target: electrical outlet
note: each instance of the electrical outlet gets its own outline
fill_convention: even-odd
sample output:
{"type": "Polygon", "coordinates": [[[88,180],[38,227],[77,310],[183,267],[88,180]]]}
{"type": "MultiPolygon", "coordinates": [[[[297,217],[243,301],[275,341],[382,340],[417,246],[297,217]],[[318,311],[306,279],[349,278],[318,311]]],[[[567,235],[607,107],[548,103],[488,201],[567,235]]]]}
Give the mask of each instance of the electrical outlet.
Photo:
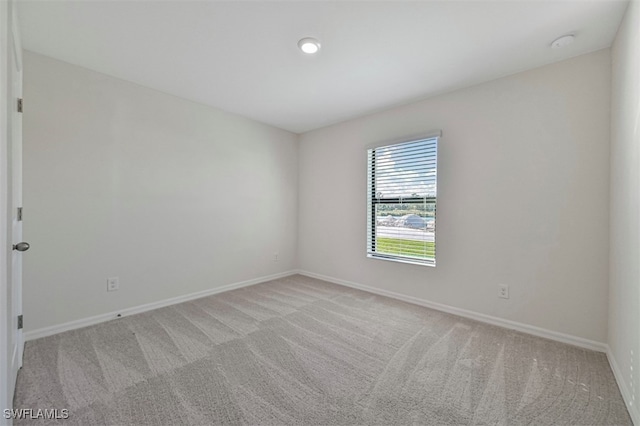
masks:
{"type": "Polygon", "coordinates": [[[278,262],[279,260],[279,254],[278,252],[274,252],[273,256],[273,260],[274,262],[278,262]]]}
{"type": "Polygon", "coordinates": [[[499,290],[498,297],[506,299],[509,299],[509,286],[505,285],[499,285],[499,290]]]}
{"type": "Polygon", "coordinates": [[[119,281],[118,277],[110,277],[108,278],[107,279],[107,292],[116,291],[119,289],[119,281]]]}

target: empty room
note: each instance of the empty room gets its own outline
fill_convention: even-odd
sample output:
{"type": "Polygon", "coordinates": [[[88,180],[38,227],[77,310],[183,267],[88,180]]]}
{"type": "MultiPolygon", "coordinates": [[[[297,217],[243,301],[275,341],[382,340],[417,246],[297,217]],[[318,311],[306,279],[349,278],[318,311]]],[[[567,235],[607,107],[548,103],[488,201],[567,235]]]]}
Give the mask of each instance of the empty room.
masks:
{"type": "Polygon", "coordinates": [[[640,175],[640,0],[358,1],[4,0],[0,1],[0,272],[0,424],[13,425],[640,425],[640,175]]]}

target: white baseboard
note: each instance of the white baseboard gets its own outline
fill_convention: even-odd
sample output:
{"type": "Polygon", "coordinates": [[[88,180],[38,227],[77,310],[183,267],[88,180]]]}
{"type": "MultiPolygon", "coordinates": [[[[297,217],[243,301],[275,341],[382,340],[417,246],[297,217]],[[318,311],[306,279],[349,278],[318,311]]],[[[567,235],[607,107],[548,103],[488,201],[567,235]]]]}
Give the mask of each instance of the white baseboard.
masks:
{"type": "Polygon", "coordinates": [[[303,275],[384,296],[445,312],[486,323],[514,330],[560,342],[600,352],[607,352],[607,344],[542,328],[501,318],[463,309],[393,292],[357,283],[323,275],[302,270],[298,270],[297,273],[303,275]]]}
{"type": "Polygon", "coordinates": [[[159,301],[94,316],[25,332],[24,337],[25,341],[32,340],[88,326],[123,317],[148,311],[159,308],[184,302],[220,293],[232,290],[257,284],[268,281],[296,274],[298,272],[293,270],[240,282],[201,291],[159,301]]]}
{"type": "Polygon", "coordinates": [[[610,365],[615,377],[619,389],[626,404],[627,409],[634,425],[640,425],[640,412],[637,405],[632,405],[629,403],[633,402],[632,394],[629,389],[627,382],[620,369],[609,345],[607,345],[606,354],[610,365]]]}

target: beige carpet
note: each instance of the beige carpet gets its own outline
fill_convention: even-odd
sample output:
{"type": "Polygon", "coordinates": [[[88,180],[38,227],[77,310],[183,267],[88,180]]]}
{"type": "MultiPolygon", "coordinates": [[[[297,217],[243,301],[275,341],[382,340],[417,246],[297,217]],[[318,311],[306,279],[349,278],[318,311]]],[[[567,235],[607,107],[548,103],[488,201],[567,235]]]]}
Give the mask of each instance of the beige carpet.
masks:
{"type": "Polygon", "coordinates": [[[355,424],[397,425],[402,424],[465,425],[469,424],[550,425],[560,424],[623,425],[632,424],[604,354],[565,345],[302,276],[293,276],[26,343],[24,366],[19,375],[15,408],[69,409],[67,424],[197,425],[202,424],[307,424],[312,425],[355,424]]]}

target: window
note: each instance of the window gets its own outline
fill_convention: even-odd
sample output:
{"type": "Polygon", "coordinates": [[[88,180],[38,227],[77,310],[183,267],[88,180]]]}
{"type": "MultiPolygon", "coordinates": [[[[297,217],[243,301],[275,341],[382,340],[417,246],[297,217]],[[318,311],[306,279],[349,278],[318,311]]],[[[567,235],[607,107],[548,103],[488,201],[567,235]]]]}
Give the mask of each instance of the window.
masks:
{"type": "Polygon", "coordinates": [[[435,266],[436,193],[437,189],[437,154],[438,136],[368,149],[368,188],[367,253],[369,257],[435,266]]]}

